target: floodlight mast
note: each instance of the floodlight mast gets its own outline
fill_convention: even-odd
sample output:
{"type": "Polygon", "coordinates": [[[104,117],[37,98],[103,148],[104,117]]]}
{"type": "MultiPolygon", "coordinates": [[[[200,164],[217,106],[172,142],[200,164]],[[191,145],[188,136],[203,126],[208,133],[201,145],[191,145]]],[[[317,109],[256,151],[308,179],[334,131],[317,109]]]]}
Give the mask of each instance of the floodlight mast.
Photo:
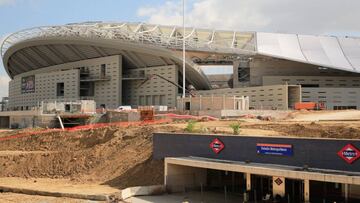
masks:
{"type": "Polygon", "coordinates": [[[185,0],[183,0],[182,4],[183,8],[183,69],[182,73],[183,77],[183,92],[182,96],[184,99],[186,95],[185,89],[186,89],[185,85],[186,87],[185,71],[185,59],[186,55],[185,50],[185,0]]]}

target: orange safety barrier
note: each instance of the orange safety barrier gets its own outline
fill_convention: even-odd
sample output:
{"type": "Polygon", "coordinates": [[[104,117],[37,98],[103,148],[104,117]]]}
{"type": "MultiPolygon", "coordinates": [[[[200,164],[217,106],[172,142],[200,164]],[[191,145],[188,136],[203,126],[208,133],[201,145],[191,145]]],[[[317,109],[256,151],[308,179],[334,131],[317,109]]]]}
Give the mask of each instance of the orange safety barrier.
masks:
{"type": "MultiPolygon", "coordinates": [[[[124,127],[135,126],[154,125],[159,124],[168,123],[172,121],[171,119],[161,119],[159,120],[144,121],[134,122],[124,122],[104,123],[91,124],[89,125],[77,126],[70,128],[66,128],[65,131],[78,131],[91,129],[102,128],[100,127],[117,126],[124,127]]],[[[61,132],[64,130],[60,129],[45,129],[47,130],[36,131],[32,131],[9,136],[5,137],[0,137],[0,141],[4,141],[14,139],[30,136],[37,135],[39,135],[52,132],[61,132]]]]}
{"type": "Polygon", "coordinates": [[[46,130],[45,130],[33,132],[20,133],[18,134],[5,137],[0,137],[0,141],[10,140],[11,139],[21,138],[23,137],[30,136],[38,134],[43,134],[51,132],[59,132],[63,130],[59,129],[48,129],[46,130]]]}
{"type": "Polygon", "coordinates": [[[104,123],[99,123],[87,125],[79,126],[77,126],[70,128],[65,129],[68,131],[74,131],[81,130],[98,128],[102,127],[113,126],[127,127],[132,126],[137,126],[152,125],[166,123],[168,123],[172,121],[171,119],[162,119],[158,120],[141,121],[127,122],[122,122],[104,123]]]}

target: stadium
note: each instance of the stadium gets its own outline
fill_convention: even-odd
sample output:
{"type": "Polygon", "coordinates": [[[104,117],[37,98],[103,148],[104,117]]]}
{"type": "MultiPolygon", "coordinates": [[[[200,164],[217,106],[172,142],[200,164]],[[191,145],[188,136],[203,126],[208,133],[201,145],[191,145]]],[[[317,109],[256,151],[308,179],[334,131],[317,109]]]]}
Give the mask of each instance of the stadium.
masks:
{"type": "Polygon", "coordinates": [[[274,109],[285,110],[294,108],[295,102],[316,102],[323,103],[327,109],[360,109],[360,39],[351,37],[320,36],[255,32],[226,31],[194,28],[186,28],[184,33],[182,27],[153,25],[141,23],[119,23],[87,22],[57,26],[48,26],[25,29],[7,36],[1,45],[1,54],[6,72],[10,77],[8,110],[30,110],[44,100],[72,99],[79,100],[90,99],[96,101],[97,107],[116,108],[120,105],[165,105],[173,108],[177,106],[177,98],[182,94],[181,86],[175,84],[182,84],[182,45],[184,39],[186,46],[186,86],[198,95],[217,95],[248,96],[251,109],[274,109]],[[205,65],[224,66],[233,66],[233,73],[206,76],[200,67],[205,65]]]}
{"type": "MultiPolygon", "coordinates": [[[[194,202],[187,199],[199,198],[204,202],[360,202],[360,139],[359,111],[288,111],[300,104],[313,103],[330,110],[360,109],[360,38],[255,32],[228,31],[133,23],[86,22],[56,26],[46,26],[27,29],[8,35],[0,45],[0,53],[7,73],[11,79],[5,108],[0,113],[0,140],[2,144],[1,177],[11,178],[22,177],[21,181],[14,179],[21,186],[26,186],[30,181],[39,194],[59,197],[65,187],[72,191],[63,197],[76,197],[93,200],[95,194],[89,190],[90,195],[80,194],[78,188],[88,189],[92,181],[117,190],[105,195],[101,188],[101,200],[127,200],[131,197],[146,198],[168,198],[172,200],[163,202],[194,202]],[[207,74],[203,67],[217,69],[224,67],[232,69],[231,74],[216,70],[214,74],[207,74]],[[50,179],[49,184],[40,185],[41,178],[50,179]],[[186,48],[186,57],[183,61],[183,44],[186,48]],[[55,186],[51,192],[47,191],[50,184],[55,186]],[[67,185],[56,185],[63,179],[67,185]],[[180,201],[175,201],[172,195],[178,195],[180,201]],[[132,184],[127,179],[139,179],[132,184]],[[184,77],[186,85],[184,90],[182,84],[184,77]],[[113,194],[122,194],[119,198],[113,194]]],[[[11,186],[13,192],[31,191],[27,188],[21,189],[11,186]]]]}

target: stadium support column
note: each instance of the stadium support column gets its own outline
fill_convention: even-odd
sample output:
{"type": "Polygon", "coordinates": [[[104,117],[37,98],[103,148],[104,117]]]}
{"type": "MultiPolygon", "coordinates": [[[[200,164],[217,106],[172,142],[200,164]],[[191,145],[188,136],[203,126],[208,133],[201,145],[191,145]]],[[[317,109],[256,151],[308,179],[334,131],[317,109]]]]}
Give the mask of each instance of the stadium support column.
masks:
{"type": "Polygon", "coordinates": [[[273,185],[272,189],[273,187],[273,197],[276,197],[277,195],[281,195],[279,196],[284,197],[285,195],[285,178],[283,177],[279,177],[273,176],[272,179],[273,185]]]}
{"type": "Polygon", "coordinates": [[[241,87],[246,87],[250,85],[250,62],[248,59],[242,58],[244,59],[237,60],[233,62],[233,86],[234,88],[241,87]]]}
{"type": "Polygon", "coordinates": [[[344,184],[344,193],[345,203],[348,203],[349,195],[349,184],[344,184]]]}
{"type": "Polygon", "coordinates": [[[304,202],[306,203],[310,202],[310,184],[308,179],[305,179],[304,182],[304,202]]]}
{"type": "Polygon", "coordinates": [[[244,174],[246,175],[246,189],[247,191],[251,191],[251,174],[249,173],[244,174]]]}

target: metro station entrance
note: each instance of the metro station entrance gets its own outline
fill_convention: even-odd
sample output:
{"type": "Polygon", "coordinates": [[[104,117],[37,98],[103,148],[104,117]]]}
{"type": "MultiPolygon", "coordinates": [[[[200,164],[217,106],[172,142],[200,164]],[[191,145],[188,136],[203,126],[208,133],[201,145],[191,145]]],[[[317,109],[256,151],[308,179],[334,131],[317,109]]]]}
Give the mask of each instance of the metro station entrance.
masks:
{"type": "Polygon", "coordinates": [[[338,183],[323,182],[317,181],[310,181],[310,202],[322,202],[326,203],[341,202],[345,202],[345,199],[343,193],[343,185],[338,183]]]}
{"type": "Polygon", "coordinates": [[[207,169],[207,184],[205,188],[208,191],[223,193],[224,195],[233,196],[242,196],[246,188],[246,181],[243,173],[234,172],[217,170],[207,169]]]}
{"type": "Polygon", "coordinates": [[[295,179],[290,179],[286,178],[285,181],[285,197],[287,200],[287,202],[296,203],[300,202],[304,202],[304,184],[303,180],[295,179]]]}
{"type": "Polygon", "coordinates": [[[272,196],[273,191],[272,178],[271,176],[252,175],[251,176],[251,187],[252,189],[249,195],[250,197],[250,199],[262,200],[266,200],[268,198],[266,197],[272,196]]]}

